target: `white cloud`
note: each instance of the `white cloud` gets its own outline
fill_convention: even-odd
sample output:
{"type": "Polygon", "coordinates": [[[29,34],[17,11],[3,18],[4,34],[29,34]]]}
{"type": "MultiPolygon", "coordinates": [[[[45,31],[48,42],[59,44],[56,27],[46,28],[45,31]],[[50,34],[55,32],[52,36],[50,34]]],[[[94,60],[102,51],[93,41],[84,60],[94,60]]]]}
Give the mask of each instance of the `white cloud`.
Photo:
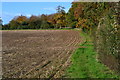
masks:
{"type": "Polygon", "coordinates": [[[56,11],[56,9],[54,8],[42,8],[45,10],[52,11],[56,11]]]}
{"type": "Polygon", "coordinates": [[[27,17],[31,17],[31,14],[26,14],[27,17]]]}

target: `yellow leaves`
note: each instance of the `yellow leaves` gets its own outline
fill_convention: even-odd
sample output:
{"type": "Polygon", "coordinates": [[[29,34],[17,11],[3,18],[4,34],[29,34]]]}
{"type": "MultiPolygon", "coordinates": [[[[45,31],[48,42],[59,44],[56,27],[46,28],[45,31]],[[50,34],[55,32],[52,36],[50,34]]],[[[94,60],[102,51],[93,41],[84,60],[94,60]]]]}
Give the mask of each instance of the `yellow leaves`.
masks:
{"type": "Polygon", "coordinates": [[[61,24],[63,22],[61,20],[57,20],[57,24],[61,24]]]}
{"type": "Polygon", "coordinates": [[[85,28],[89,29],[90,28],[86,25],[87,19],[83,19],[79,18],[78,21],[78,23],[76,25],[77,28],[82,27],[80,28],[85,28]]]}
{"type": "Polygon", "coordinates": [[[77,29],[78,27],[82,27],[86,24],[84,24],[86,20],[87,19],[80,19],[79,17],[78,22],[76,25],[77,29]]]}
{"type": "Polygon", "coordinates": [[[62,19],[66,16],[63,14],[56,14],[54,18],[57,20],[60,19],[62,19]]]}
{"type": "Polygon", "coordinates": [[[54,18],[57,24],[62,25],[60,26],[65,26],[66,25],[65,21],[65,17],[66,15],[62,13],[59,13],[55,14],[54,18]]]}

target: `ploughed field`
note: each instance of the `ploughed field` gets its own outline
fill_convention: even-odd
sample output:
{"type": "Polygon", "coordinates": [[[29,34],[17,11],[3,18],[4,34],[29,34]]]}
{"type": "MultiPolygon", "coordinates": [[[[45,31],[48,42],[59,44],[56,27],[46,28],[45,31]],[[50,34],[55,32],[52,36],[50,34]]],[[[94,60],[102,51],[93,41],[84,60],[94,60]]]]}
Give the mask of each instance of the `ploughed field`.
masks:
{"type": "Polygon", "coordinates": [[[3,77],[6,78],[58,78],[63,76],[65,70],[68,66],[70,63],[70,57],[74,50],[78,48],[79,43],[82,41],[79,33],[80,33],[79,31],[69,30],[19,30],[15,31],[2,31],[2,47],[3,53],[2,57],[3,57],[2,63],[3,71],[3,77]]]}

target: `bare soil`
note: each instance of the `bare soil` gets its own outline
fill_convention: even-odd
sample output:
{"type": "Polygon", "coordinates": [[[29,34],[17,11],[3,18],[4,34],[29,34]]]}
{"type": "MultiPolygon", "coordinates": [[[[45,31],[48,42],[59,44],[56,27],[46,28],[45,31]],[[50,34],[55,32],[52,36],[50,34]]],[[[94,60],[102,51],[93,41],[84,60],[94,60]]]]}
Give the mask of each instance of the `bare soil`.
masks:
{"type": "Polygon", "coordinates": [[[107,66],[112,70],[113,70],[117,73],[120,73],[120,65],[119,60],[120,58],[118,57],[117,59],[115,56],[108,54],[99,54],[99,58],[98,58],[101,62],[107,66]]]}
{"type": "Polygon", "coordinates": [[[58,78],[62,76],[64,71],[68,65],[68,63],[67,63],[70,56],[73,51],[78,48],[78,45],[82,40],[80,36],[79,31],[69,30],[19,30],[15,31],[2,31],[2,48],[3,56],[2,54],[3,59],[2,61],[3,73],[3,77],[6,78],[51,78],[53,77],[58,78]]]}

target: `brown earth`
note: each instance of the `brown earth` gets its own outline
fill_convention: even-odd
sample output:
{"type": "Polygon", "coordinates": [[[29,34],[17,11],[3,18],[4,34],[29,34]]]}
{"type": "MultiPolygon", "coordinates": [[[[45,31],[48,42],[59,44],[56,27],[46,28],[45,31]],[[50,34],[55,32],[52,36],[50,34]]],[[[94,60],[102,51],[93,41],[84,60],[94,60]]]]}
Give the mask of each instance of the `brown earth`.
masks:
{"type": "Polygon", "coordinates": [[[114,55],[108,54],[99,54],[99,58],[98,56],[99,61],[106,65],[108,67],[112,70],[119,74],[120,72],[120,67],[119,60],[119,56],[117,59],[114,55]]]}
{"type": "Polygon", "coordinates": [[[20,30],[18,31],[2,31],[2,44],[3,56],[2,54],[3,60],[3,65],[2,63],[3,71],[3,77],[8,78],[54,78],[52,77],[58,78],[62,76],[64,72],[64,71],[69,64],[69,59],[71,54],[77,47],[78,49],[78,44],[82,41],[80,36],[79,31],[67,30],[20,30]]]}

